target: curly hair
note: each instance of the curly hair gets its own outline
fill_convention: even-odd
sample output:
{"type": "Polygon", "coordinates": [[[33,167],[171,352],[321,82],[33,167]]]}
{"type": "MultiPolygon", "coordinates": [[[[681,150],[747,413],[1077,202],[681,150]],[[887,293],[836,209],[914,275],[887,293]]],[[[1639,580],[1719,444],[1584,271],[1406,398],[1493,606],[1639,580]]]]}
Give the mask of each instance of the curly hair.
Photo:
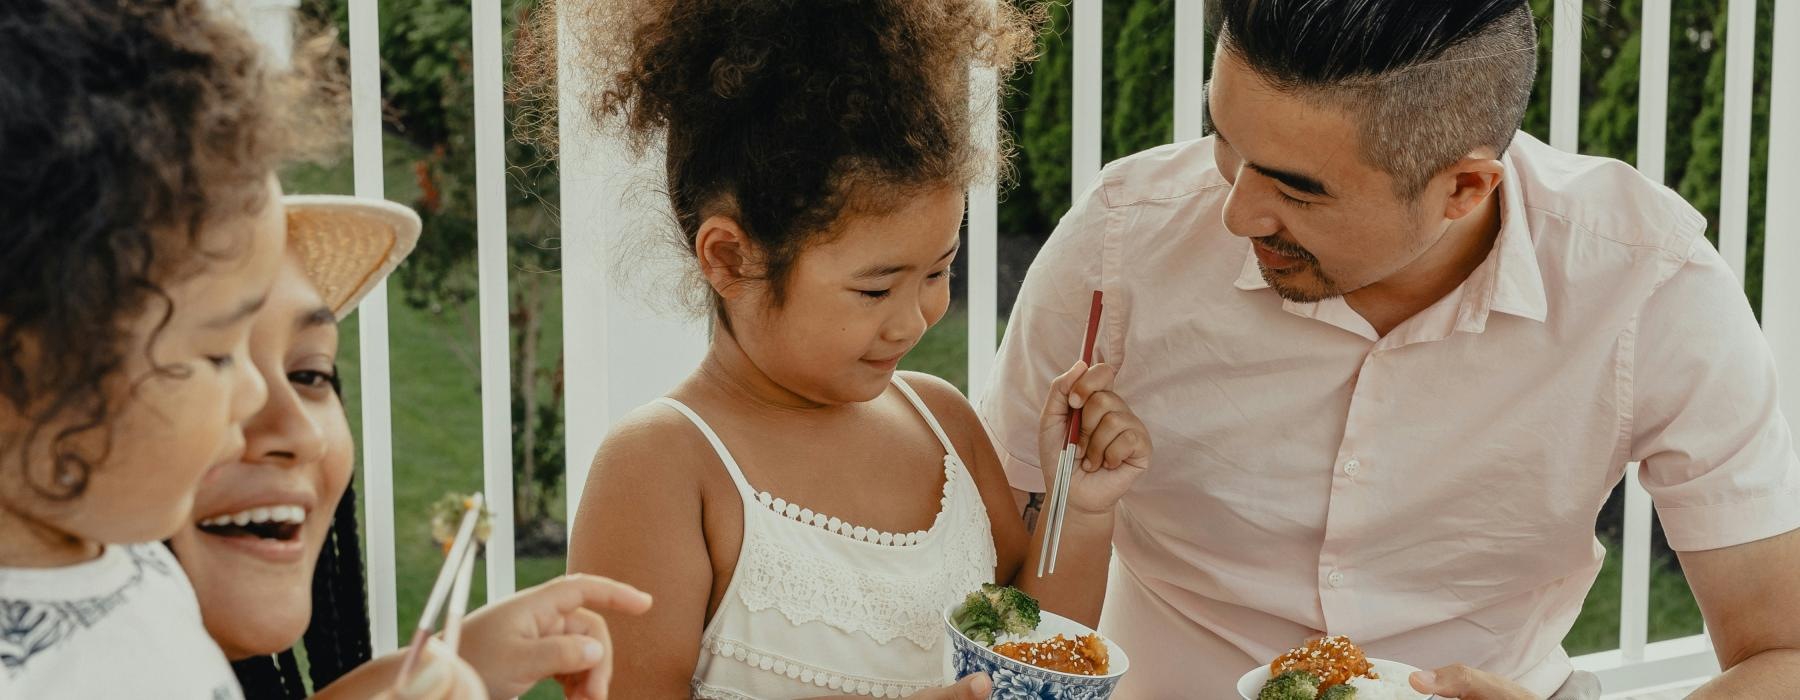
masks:
{"type": "MultiPolygon", "coordinates": [[[[578,55],[570,59],[577,72],[600,77],[581,105],[601,126],[620,129],[640,152],[656,143],[666,144],[667,193],[689,253],[703,221],[714,214],[733,217],[762,251],[763,274],[776,304],[781,303],[784,278],[802,248],[819,240],[845,213],[885,213],[921,190],[958,187],[1002,174],[1010,143],[989,144],[977,135],[972,99],[997,99],[1006,77],[1032,53],[1044,8],[1037,3],[1024,10],[1005,0],[653,0],[606,2],[561,0],[578,55]],[[971,68],[992,68],[998,75],[992,95],[972,95],[971,68]]],[[[519,73],[545,75],[556,68],[541,39],[519,73]]],[[[716,295],[712,303],[722,322],[725,318],[716,295]]]]}
{"type": "MultiPolygon", "coordinates": [[[[117,402],[108,398],[132,343],[131,322],[152,310],[151,300],[169,301],[163,289],[238,247],[234,231],[203,235],[209,222],[261,208],[270,172],[291,156],[319,154],[330,140],[316,110],[320,74],[304,68],[278,74],[266,68],[261,47],[231,18],[215,13],[207,0],[10,0],[0,4],[0,208],[0,396],[30,427],[22,434],[0,435],[0,446],[26,457],[41,438],[49,438],[52,472],[44,484],[25,468],[25,481],[43,497],[67,501],[83,494],[89,473],[106,454],[78,454],[74,438],[98,430],[108,446],[107,421],[117,402]]],[[[329,50],[321,41],[303,42],[295,66],[327,65],[329,50]]],[[[164,307],[159,332],[171,312],[164,307]]]]}

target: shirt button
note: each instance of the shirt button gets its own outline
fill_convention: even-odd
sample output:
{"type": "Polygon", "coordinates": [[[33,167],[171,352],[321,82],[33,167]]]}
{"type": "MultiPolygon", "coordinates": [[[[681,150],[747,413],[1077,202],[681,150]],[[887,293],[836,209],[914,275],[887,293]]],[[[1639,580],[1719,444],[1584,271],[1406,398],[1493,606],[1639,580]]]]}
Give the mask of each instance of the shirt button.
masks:
{"type": "Polygon", "coordinates": [[[1343,470],[1345,475],[1353,478],[1359,476],[1362,470],[1359,460],[1352,458],[1344,463],[1343,470]]]}
{"type": "Polygon", "coordinates": [[[1334,588],[1341,587],[1344,583],[1346,578],[1344,574],[1338,571],[1331,571],[1327,577],[1327,581],[1330,586],[1334,588]]]}

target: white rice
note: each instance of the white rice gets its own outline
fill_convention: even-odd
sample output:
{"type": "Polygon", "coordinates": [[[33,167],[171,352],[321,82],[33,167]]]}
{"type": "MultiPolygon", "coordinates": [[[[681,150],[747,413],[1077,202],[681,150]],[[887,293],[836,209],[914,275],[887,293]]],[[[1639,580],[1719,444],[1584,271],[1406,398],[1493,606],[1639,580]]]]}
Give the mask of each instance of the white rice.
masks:
{"type": "Polygon", "coordinates": [[[1396,677],[1392,674],[1383,674],[1382,679],[1371,679],[1359,677],[1351,679],[1347,684],[1357,689],[1356,700],[1417,700],[1423,696],[1413,689],[1404,677],[1396,677]]]}

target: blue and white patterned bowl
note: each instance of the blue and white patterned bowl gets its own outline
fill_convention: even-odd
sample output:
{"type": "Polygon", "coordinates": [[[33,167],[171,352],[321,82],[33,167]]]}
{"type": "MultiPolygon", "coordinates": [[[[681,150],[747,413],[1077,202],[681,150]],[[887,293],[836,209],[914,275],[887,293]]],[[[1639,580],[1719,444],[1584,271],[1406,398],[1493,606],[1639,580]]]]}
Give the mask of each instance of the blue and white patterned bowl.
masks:
{"type": "MultiPolygon", "coordinates": [[[[993,682],[992,700],[1104,700],[1110,697],[1119,680],[1128,669],[1129,662],[1124,651],[1110,640],[1101,637],[1108,649],[1108,675],[1090,676],[1064,673],[1036,667],[1001,655],[962,634],[950,620],[961,607],[959,602],[944,611],[944,624],[951,642],[951,652],[957,680],[981,672],[988,673],[993,682]]],[[[1072,638],[1092,634],[1092,630],[1078,623],[1046,611],[1041,613],[1041,619],[1035,639],[1047,639],[1057,634],[1072,638]]]]}

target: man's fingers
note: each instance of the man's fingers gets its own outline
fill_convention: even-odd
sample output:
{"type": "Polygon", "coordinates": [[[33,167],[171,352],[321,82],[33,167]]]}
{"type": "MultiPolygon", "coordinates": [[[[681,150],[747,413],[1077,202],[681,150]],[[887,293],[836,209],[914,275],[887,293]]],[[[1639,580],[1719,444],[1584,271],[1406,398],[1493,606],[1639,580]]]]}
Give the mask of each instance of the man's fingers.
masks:
{"type": "Polygon", "coordinates": [[[1419,692],[1445,698],[1457,698],[1465,700],[1531,700],[1531,695],[1515,684],[1492,674],[1460,664],[1456,664],[1431,671],[1422,671],[1412,674],[1409,680],[1412,687],[1419,692]]]}

